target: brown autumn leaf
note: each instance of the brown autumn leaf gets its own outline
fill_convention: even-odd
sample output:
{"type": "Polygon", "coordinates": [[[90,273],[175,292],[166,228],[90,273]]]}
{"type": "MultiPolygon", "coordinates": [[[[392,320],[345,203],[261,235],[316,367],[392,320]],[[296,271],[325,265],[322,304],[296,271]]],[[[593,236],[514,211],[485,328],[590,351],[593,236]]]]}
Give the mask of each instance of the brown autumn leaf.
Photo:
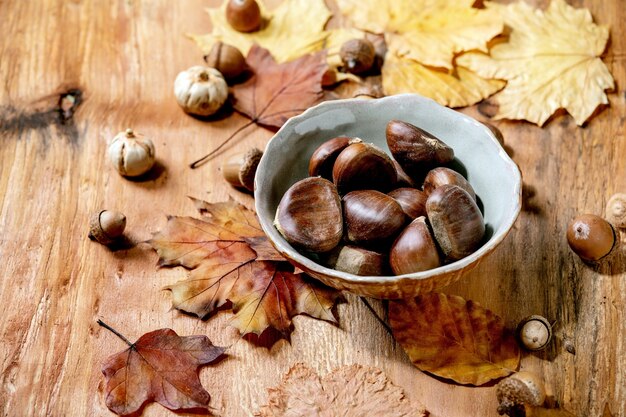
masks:
{"type": "Polygon", "coordinates": [[[462,384],[481,385],[491,380],[509,375],[519,366],[520,352],[513,333],[506,329],[502,319],[489,310],[471,301],[467,301],[460,297],[447,295],[440,293],[430,293],[406,300],[391,301],[389,307],[389,317],[394,336],[417,368],[430,373],[462,384]]]}
{"type": "Polygon", "coordinates": [[[209,409],[210,394],[202,387],[198,374],[198,368],[216,361],[224,352],[224,348],[213,345],[206,336],[178,336],[172,329],[161,329],[144,334],[135,343],[131,343],[119,333],[100,321],[100,325],[112,331],[128,344],[129,348],[111,356],[103,363],[102,370],[106,380],[106,405],[113,412],[119,415],[128,415],[139,411],[147,402],[157,402],[170,410],[201,409],[209,409]]]}
{"type": "Polygon", "coordinates": [[[365,416],[405,417],[426,417],[428,413],[422,404],[413,404],[406,398],[402,389],[394,385],[380,369],[354,365],[337,368],[321,379],[314,370],[299,362],[291,368],[277,387],[268,389],[268,404],[262,407],[254,416],[267,417],[281,417],[296,416],[303,417],[336,416],[356,417],[365,416]]]}
{"type": "Polygon", "coordinates": [[[260,125],[279,128],[291,117],[299,114],[319,101],[323,95],[321,83],[327,67],[324,53],[320,52],[303,56],[295,60],[278,65],[269,51],[255,44],[250,49],[246,61],[253,73],[252,77],[242,84],[235,85],[232,89],[235,110],[249,117],[254,122],[260,125]]]}
{"type": "Polygon", "coordinates": [[[234,316],[230,324],[238,329],[242,335],[251,334],[261,335],[266,329],[271,328],[280,332],[281,336],[287,338],[292,329],[292,319],[295,315],[304,314],[327,321],[337,322],[331,309],[340,296],[339,292],[324,286],[301,273],[295,273],[293,267],[269,243],[260,226],[254,212],[235,202],[209,203],[198,200],[193,200],[204,219],[170,216],[164,230],[155,234],[149,242],[159,255],[159,266],[182,266],[191,270],[188,279],[166,287],[171,293],[173,306],[177,309],[196,315],[201,318],[208,318],[221,308],[231,308],[234,316]]]}

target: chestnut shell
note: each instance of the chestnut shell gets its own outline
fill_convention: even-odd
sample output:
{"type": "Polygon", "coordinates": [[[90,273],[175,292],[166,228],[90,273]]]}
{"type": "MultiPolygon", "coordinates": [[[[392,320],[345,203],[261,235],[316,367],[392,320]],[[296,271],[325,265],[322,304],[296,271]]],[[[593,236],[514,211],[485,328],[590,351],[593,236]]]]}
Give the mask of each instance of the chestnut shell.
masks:
{"type": "Polygon", "coordinates": [[[406,217],[400,205],[390,196],[374,190],[361,190],[348,193],[343,198],[343,214],[348,241],[368,246],[381,245],[391,241],[402,229],[406,221],[406,217]]]}

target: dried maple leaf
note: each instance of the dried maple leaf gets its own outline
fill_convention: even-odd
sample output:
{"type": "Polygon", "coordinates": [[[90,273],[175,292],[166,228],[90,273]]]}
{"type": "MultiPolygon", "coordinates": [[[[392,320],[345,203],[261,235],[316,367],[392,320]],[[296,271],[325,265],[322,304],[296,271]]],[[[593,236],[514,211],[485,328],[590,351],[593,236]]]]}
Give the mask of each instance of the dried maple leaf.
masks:
{"type": "Polygon", "coordinates": [[[384,33],[389,50],[397,55],[412,59],[424,65],[453,69],[453,56],[459,52],[471,50],[486,50],[486,43],[495,36],[501,33],[503,29],[502,19],[494,11],[472,8],[474,0],[345,0],[337,0],[340,9],[358,28],[376,33],[384,33]]]}
{"type": "Polygon", "coordinates": [[[455,73],[439,70],[422,65],[414,60],[398,56],[390,51],[386,57],[382,70],[382,84],[386,95],[405,93],[417,93],[433,99],[443,105],[451,107],[461,107],[474,104],[490,96],[503,88],[506,83],[500,80],[484,79],[471,71],[461,67],[457,67],[455,73]]]}
{"type": "Polygon", "coordinates": [[[219,41],[236,46],[245,56],[255,43],[269,50],[274,57],[279,63],[286,62],[307,54],[321,50],[328,35],[324,30],[324,26],[331,16],[331,13],[326,6],[324,0],[284,0],[273,12],[269,12],[261,0],[257,0],[262,12],[264,23],[260,30],[249,33],[238,32],[229,25],[226,19],[225,12],[227,0],[225,0],[221,7],[208,9],[213,27],[212,33],[205,35],[190,35],[206,55],[209,53],[214,43],[219,41]]]}
{"type": "Polygon", "coordinates": [[[246,59],[247,64],[252,70],[254,75],[244,83],[236,85],[232,88],[235,110],[251,118],[253,122],[264,126],[281,127],[289,118],[298,114],[315,104],[322,98],[323,93],[321,85],[322,78],[327,68],[324,58],[324,54],[320,52],[310,55],[306,55],[288,63],[277,64],[268,50],[255,45],[250,50],[246,59]]]}
{"type": "Polygon", "coordinates": [[[322,285],[301,273],[294,273],[294,269],[268,242],[253,212],[236,202],[210,203],[193,200],[204,218],[170,217],[164,230],[156,234],[149,242],[158,253],[160,266],[182,266],[192,270],[188,279],[166,287],[171,292],[173,305],[177,309],[205,318],[213,314],[221,307],[231,307],[235,314],[231,324],[243,334],[253,333],[259,335],[271,327],[287,337],[292,327],[292,317],[301,314],[332,322],[336,321],[332,311],[333,304],[340,298],[340,293],[322,285]]]}
{"type": "Polygon", "coordinates": [[[139,411],[145,403],[155,401],[167,408],[173,410],[194,409],[198,408],[209,409],[210,395],[201,385],[198,375],[198,367],[215,362],[224,352],[224,348],[214,346],[206,336],[178,336],[172,329],[162,329],[146,333],[134,343],[130,343],[127,339],[99,320],[100,325],[112,331],[128,344],[129,348],[111,356],[103,364],[102,371],[106,380],[106,405],[113,412],[119,415],[127,415],[139,411]]]}
{"type": "Polygon", "coordinates": [[[425,417],[428,413],[421,404],[412,404],[406,399],[402,389],[392,384],[380,369],[353,365],[337,368],[321,379],[312,369],[299,362],[291,368],[277,387],[268,389],[268,404],[264,406],[254,415],[264,417],[284,417],[293,416],[306,417],[329,416],[347,416],[425,417]]]}
{"type": "Polygon", "coordinates": [[[614,88],[613,78],[599,56],[604,51],[609,35],[608,27],[595,25],[589,10],[573,8],[562,0],[553,0],[546,11],[536,10],[522,1],[506,6],[488,2],[488,9],[498,12],[512,29],[509,41],[494,46],[488,55],[477,53],[464,54],[458,58],[458,64],[468,67],[484,77],[507,79],[507,85],[496,97],[499,107],[495,119],[525,119],[541,126],[558,108],[564,108],[571,114],[578,125],[582,125],[600,104],[609,103],[604,90],[614,88]]]}
{"type": "Polygon", "coordinates": [[[519,349],[512,333],[505,329],[502,319],[472,301],[467,301],[460,297],[436,293],[429,293],[409,300],[391,301],[389,307],[390,324],[395,338],[407,353],[416,367],[441,377],[451,379],[462,384],[481,385],[491,380],[509,375],[518,367],[520,358],[519,349]]]}

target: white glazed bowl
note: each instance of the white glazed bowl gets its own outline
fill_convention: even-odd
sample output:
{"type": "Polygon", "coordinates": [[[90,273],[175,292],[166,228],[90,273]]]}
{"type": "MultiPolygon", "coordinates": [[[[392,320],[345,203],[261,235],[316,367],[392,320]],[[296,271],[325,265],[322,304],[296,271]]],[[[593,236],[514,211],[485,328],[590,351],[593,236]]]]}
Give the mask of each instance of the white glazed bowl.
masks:
{"type": "Polygon", "coordinates": [[[374,100],[350,99],[324,102],[289,120],[269,142],[257,170],[255,180],[255,204],[261,226],[271,242],[290,262],[315,278],[332,287],[378,298],[406,298],[438,289],[458,280],[464,273],[474,268],[506,237],[521,209],[521,175],[517,165],[513,162],[487,127],[470,117],[440,105],[430,99],[411,94],[403,94],[374,100]],[[394,118],[411,123],[438,137],[454,149],[457,166],[473,187],[481,203],[487,230],[487,240],[477,251],[461,260],[427,271],[396,276],[359,276],[327,268],[300,254],[281,236],[273,224],[276,209],[285,191],[295,182],[308,176],[308,162],[313,151],[322,143],[337,136],[357,137],[375,144],[390,154],[386,142],[385,131],[387,123],[394,118]]]}

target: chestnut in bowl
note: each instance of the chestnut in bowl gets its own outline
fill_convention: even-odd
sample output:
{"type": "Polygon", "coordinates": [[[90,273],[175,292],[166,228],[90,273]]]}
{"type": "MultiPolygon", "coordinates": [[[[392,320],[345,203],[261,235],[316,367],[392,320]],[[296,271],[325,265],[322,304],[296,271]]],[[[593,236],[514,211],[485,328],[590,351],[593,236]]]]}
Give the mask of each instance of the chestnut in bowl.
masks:
{"type": "Polygon", "coordinates": [[[330,286],[362,295],[388,299],[407,298],[441,288],[456,281],[486,258],[505,238],[519,214],[521,207],[521,175],[517,166],[508,156],[489,128],[470,117],[442,106],[431,100],[412,93],[373,100],[351,99],[324,102],[287,121],[268,143],[256,173],[255,182],[255,204],[260,223],[269,240],[288,260],[311,276],[330,286]],[[277,207],[283,195],[291,185],[308,176],[309,160],[314,151],[324,142],[338,136],[358,137],[379,147],[390,155],[385,133],[388,122],[395,119],[413,124],[442,140],[454,150],[454,167],[460,169],[479,197],[478,205],[483,215],[486,231],[479,247],[472,253],[459,260],[425,271],[393,276],[362,276],[336,270],[324,266],[313,258],[300,253],[282,237],[273,224],[277,207]]]}

